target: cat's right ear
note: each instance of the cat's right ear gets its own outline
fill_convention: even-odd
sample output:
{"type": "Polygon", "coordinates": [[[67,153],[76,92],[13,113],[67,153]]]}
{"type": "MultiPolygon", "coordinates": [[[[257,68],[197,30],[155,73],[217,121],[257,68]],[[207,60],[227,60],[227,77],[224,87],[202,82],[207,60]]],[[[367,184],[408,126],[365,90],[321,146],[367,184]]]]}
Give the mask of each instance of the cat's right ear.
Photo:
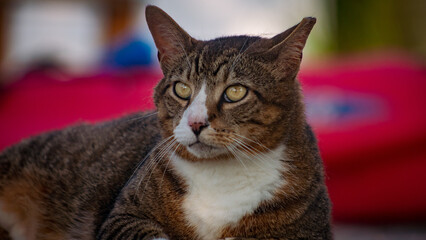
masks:
{"type": "Polygon", "coordinates": [[[146,7],[146,20],[150,31],[153,37],[156,46],[158,50],[158,57],[163,71],[167,71],[172,64],[182,58],[186,53],[189,48],[197,41],[193,38],[180,27],[169,15],[159,8],[155,6],[150,5],[146,7]]]}
{"type": "Polygon", "coordinates": [[[297,73],[302,57],[302,52],[311,31],[316,22],[316,19],[312,17],[308,17],[303,19],[300,23],[277,35],[270,39],[263,39],[251,45],[246,52],[249,53],[260,56],[264,59],[268,60],[272,65],[273,72],[279,76],[286,75],[293,75],[297,73]]]}

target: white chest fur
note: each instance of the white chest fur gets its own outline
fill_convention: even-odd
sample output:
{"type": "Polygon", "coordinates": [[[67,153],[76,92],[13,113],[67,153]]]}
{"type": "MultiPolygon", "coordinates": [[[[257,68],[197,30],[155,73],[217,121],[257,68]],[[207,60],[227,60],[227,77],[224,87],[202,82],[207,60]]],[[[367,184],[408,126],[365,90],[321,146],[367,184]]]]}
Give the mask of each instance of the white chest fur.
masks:
{"type": "Polygon", "coordinates": [[[187,220],[196,230],[200,238],[204,240],[217,239],[221,233],[223,228],[237,223],[244,215],[252,213],[259,205],[261,202],[272,198],[275,191],[283,185],[285,181],[282,177],[282,172],[286,170],[284,163],[279,160],[284,159],[284,146],[280,146],[274,150],[254,158],[229,159],[225,160],[208,162],[190,162],[173,155],[172,163],[175,169],[186,181],[188,185],[188,195],[185,197],[183,205],[187,220]]]}

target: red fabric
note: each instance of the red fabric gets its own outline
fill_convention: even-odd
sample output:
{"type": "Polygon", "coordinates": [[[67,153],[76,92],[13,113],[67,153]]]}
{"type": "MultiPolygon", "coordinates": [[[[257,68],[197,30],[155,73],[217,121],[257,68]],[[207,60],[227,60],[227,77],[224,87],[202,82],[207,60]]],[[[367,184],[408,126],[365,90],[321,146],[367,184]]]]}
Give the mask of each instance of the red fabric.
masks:
{"type": "MultiPolygon", "coordinates": [[[[424,106],[426,102],[426,70],[410,60],[387,57],[373,60],[367,58],[330,64],[315,69],[311,68],[303,69],[299,75],[305,92],[309,119],[318,137],[320,149],[326,166],[327,183],[333,204],[333,216],[336,221],[378,222],[426,220],[426,112],[424,106]]],[[[26,76],[18,82],[3,88],[0,92],[0,150],[12,144],[19,142],[22,138],[85,121],[95,122],[118,117],[128,113],[154,108],[151,91],[162,75],[157,72],[141,70],[128,73],[107,73],[61,82],[44,73],[34,73],[26,76]]]]}
{"type": "Polygon", "coordinates": [[[162,75],[158,73],[144,70],[124,74],[114,73],[102,74],[74,79],[67,81],[59,81],[54,79],[48,73],[40,72],[29,74],[17,82],[0,90],[0,150],[7,146],[18,142],[23,138],[41,133],[48,130],[59,129],[69,125],[81,122],[95,122],[119,117],[126,114],[142,110],[153,109],[154,105],[152,100],[153,88],[162,75]]]}
{"type": "Polygon", "coordinates": [[[326,165],[329,192],[334,205],[333,214],[336,221],[380,222],[421,221],[426,220],[426,96],[426,69],[407,59],[399,59],[391,56],[385,58],[345,62],[321,69],[303,71],[300,75],[308,101],[310,94],[323,90],[327,92],[331,86],[331,95],[337,95],[336,100],[358,99],[365,102],[364,110],[346,118],[327,121],[318,121],[314,116],[310,120],[317,135],[322,155],[326,165]]]}

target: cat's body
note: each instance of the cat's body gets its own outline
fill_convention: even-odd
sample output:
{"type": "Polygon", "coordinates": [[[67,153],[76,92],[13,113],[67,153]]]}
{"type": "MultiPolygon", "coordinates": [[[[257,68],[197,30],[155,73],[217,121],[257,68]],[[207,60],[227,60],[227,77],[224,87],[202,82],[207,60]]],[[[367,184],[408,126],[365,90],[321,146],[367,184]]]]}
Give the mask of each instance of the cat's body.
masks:
{"type": "Polygon", "coordinates": [[[159,57],[165,78],[156,87],[154,97],[158,114],[134,116],[95,126],[86,125],[44,135],[24,142],[9,149],[0,155],[0,226],[9,231],[14,239],[204,239],[208,240],[231,237],[265,239],[330,239],[330,208],[327,192],[323,180],[323,170],[315,138],[305,119],[304,109],[296,77],[304,44],[315,20],[306,18],[298,25],[271,39],[244,36],[221,38],[209,41],[198,41],[190,37],[166,14],[156,7],[147,7],[147,21],[159,51],[159,57]]]}
{"type": "Polygon", "coordinates": [[[137,165],[154,146],[160,138],[155,116],[147,117],[140,121],[141,116],[130,116],[120,120],[95,126],[85,125],[69,128],[63,131],[52,132],[23,142],[3,152],[0,158],[0,226],[10,231],[11,235],[17,239],[27,239],[18,237],[26,234],[28,239],[35,239],[31,236],[38,227],[37,239],[93,239],[97,230],[112,208],[115,198],[121,190],[137,165]]]}

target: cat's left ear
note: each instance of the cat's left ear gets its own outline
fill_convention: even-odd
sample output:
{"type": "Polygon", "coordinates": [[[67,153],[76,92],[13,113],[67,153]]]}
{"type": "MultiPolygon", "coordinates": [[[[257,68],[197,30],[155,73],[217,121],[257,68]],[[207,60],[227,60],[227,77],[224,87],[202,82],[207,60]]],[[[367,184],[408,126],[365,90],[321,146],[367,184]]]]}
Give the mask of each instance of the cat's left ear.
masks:
{"type": "Polygon", "coordinates": [[[264,59],[274,62],[277,70],[282,72],[283,71],[288,71],[290,70],[297,71],[301,61],[302,57],[302,52],[311,31],[316,22],[316,18],[310,17],[306,17],[298,24],[289,29],[284,32],[277,35],[270,39],[267,39],[259,42],[258,45],[255,43],[249,48],[257,48],[257,50],[253,49],[248,51],[256,54],[256,55],[260,54],[264,59]]]}
{"type": "Polygon", "coordinates": [[[151,5],[146,7],[146,18],[149,29],[153,37],[156,46],[158,50],[158,57],[163,71],[167,70],[174,63],[180,60],[183,55],[184,57],[188,49],[198,41],[193,38],[176,23],[169,15],[159,8],[151,5]]]}

